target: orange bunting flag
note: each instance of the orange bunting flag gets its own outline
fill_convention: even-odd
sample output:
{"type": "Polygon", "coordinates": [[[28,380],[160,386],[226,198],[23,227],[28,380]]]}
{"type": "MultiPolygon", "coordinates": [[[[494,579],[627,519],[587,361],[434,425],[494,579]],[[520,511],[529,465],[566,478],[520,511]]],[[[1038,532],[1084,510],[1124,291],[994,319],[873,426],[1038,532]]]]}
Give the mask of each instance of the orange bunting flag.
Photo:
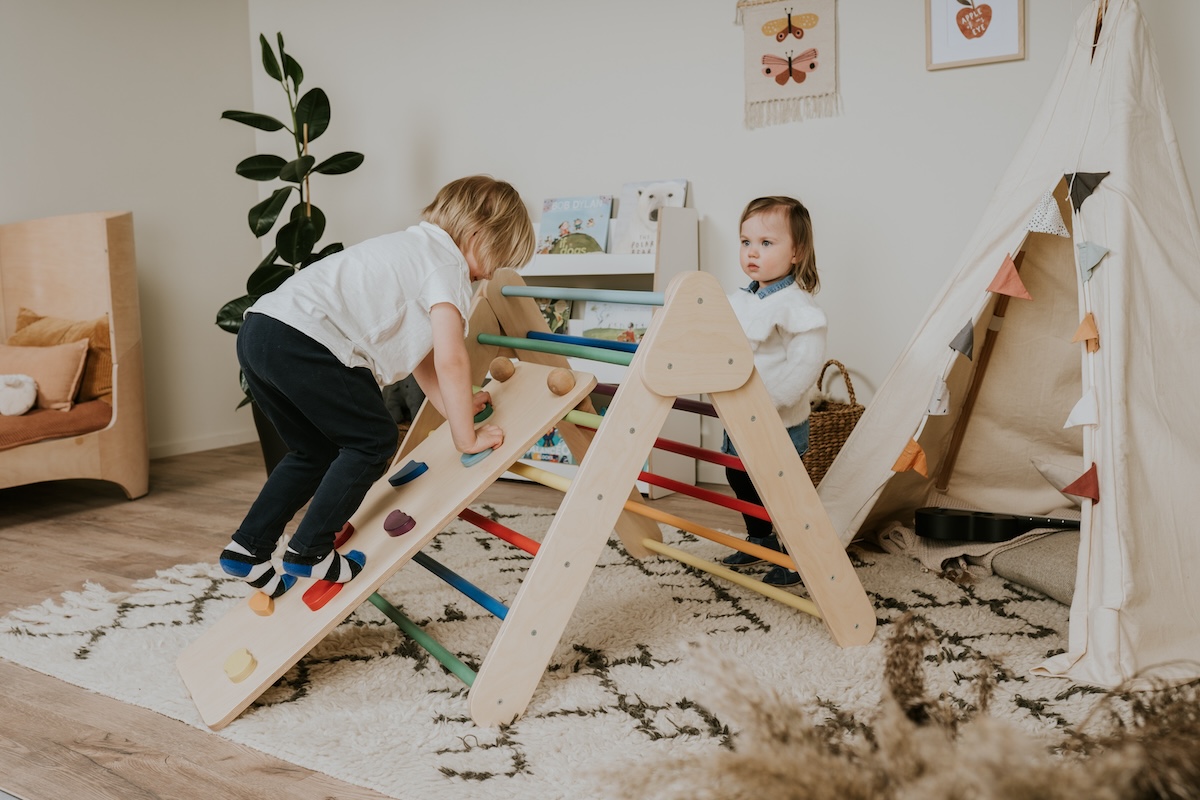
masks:
{"type": "Polygon", "coordinates": [[[915,440],[911,438],[892,467],[892,471],[897,473],[912,470],[924,477],[928,477],[928,467],[925,452],[915,440]]]}
{"type": "Polygon", "coordinates": [[[1099,500],[1099,492],[1097,468],[1094,462],[1087,471],[1073,482],[1061,489],[1063,493],[1090,499],[1097,504],[1099,500]]]}
{"type": "Polygon", "coordinates": [[[1007,254],[1000,268],[988,288],[990,292],[1028,300],[1033,299],[1026,289],[1020,278],[1014,260],[1007,254]]]}
{"type": "Polygon", "coordinates": [[[1071,341],[1074,343],[1085,342],[1088,353],[1098,352],[1099,346],[1099,335],[1093,314],[1089,311],[1083,319],[1077,329],[1071,341]]]}

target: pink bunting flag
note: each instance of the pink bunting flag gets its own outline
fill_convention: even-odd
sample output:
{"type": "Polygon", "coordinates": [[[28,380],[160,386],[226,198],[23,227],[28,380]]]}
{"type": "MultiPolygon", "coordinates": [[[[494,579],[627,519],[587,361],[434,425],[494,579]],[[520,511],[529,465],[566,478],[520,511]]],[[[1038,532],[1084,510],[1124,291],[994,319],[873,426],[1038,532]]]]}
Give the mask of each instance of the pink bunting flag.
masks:
{"type": "Polygon", "coordinates": [[[1093,314],[1089,311],[1083,319],[1077,329],[1071,341],[1074,343],[1085,342],[1088,353],[1093,353],[1099,351],[1099,335],[1093,314]]]}
{"type": "Polygon", "coordinates": [[[1098,473],[1094,462],[1085,473],[1061,490],[1063,493],[1090,499],[1097,504],[1099,500],[1098,473]]]}
{"type": "Polygon", "coordinates": [[[988,288],[990,292],[1028,300],[1033,299],[1026,289],[1019,276],[1015,263],[1010,254],[1007,254],[1000,268],[988,288]]]}

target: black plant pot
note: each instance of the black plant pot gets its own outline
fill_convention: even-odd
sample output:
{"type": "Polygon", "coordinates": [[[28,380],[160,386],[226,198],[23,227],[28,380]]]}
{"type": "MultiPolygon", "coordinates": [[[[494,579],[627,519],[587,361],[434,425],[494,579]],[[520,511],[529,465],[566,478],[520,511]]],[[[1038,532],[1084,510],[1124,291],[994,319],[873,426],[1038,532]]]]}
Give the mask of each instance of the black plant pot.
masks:
{"type": "Polygon", "coordinates": [[[289,449],[276,430],[271,422],[255,403],[251,402],[250,406],[258,435],[266,469],[268,476],[289,451],[289,449]]]}

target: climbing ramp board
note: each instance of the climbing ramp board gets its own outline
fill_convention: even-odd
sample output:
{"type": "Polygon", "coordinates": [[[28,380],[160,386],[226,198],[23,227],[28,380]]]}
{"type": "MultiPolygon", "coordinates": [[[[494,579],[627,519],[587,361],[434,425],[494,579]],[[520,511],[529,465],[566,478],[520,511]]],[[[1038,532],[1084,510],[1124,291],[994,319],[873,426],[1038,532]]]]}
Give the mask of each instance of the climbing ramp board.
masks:
{"type": "Polygon", "coordinates": [[[591,374],[575,373],[575,387],[560,397],[546,386],[551,367],[525,362],[508,381],[489,383],[495,413],[485,421],[505,429],[505,444],[473,466],[466,468],[453,445],[448,424],[443,424],[395,463],[371,489],[351,521],[355,532],[339,551],[361,550],[366,556],[365,568],[355,579],[345,585],[317,611],[311,610],[302,597],[315,581],[302,579],[274,603],[273,613],[261,617],[243,600],[181,653],[176,666],[205,724],[216,730],[228,724],[373,593],[528,450],[530,445],[589,395],[596,382],[591,374]],[[387,478],[410,460],[426,464],[428,471],[410,482],[394,488],[387,478]],[[396,509],[412,517],[416,525],[402,536],[392,537],[384,529],[385,519],[396,509]]]}

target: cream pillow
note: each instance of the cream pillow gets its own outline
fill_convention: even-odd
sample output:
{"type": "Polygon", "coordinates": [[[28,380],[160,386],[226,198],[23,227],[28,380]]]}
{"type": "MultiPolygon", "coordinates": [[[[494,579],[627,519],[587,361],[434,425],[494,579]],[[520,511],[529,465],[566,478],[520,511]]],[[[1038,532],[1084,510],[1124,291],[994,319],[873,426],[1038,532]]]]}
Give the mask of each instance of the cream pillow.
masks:
{"type": "Polygon", "coordinates": [[[29,411],[35,405],[37,394],[37,388],[34,380],[30,375],[10,374],[0,376],[0,415],[9,416],[20,416],[29,411]]]}
{"type": "Polygon", "coordinates": [[[0,374],[21,374],[31,376],[37,384],[36,407],[60,410],[70,410],[81,380],[87,353],[88,341],[84,339],[71,343],[45,347],[32,347],[0,345],[0,374]]]}

